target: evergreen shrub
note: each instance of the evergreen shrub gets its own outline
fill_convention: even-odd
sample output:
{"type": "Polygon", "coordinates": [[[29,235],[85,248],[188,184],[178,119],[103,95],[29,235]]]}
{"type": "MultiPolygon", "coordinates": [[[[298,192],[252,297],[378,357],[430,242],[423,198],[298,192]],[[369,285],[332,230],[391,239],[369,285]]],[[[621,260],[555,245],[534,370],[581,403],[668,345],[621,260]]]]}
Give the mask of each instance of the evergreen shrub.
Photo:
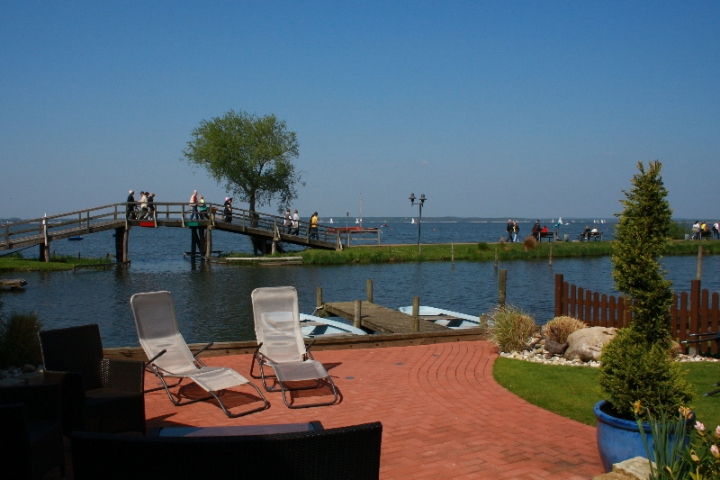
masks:
{"type": "Polygon", "coordinates": [[[0,321],[0,368],[6,368],[10,366],[21,366],[25,364],[38,365],[42,362],[38,334],[42,326],[35,312],[12,312],[8,318],[0,321]]]}

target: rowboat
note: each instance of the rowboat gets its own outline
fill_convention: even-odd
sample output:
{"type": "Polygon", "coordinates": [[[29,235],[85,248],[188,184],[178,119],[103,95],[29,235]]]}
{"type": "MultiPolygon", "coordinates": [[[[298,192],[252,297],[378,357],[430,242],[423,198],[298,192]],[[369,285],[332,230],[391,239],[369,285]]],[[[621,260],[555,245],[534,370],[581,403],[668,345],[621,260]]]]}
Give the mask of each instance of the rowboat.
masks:
{"type": "Polygon", "coordinates": [[[364,330],[355,327],[341,320],[340,317],[332,317],[326,318],[300,313],[300,326],[303,337],[310,338],[344,335],[368,335],[364,330]]]}
{"type": "MultiPolygon", "coordinates": [[[[430,321],[443,326],[453,329],[462,329],[479,327],[479,317],[452,311],[426,306],[419,306],[419,317],[424,320],[430,321]]],[[[412,315],[412,306],[400,307],[399,311],[408,315],[412,315]]]]}

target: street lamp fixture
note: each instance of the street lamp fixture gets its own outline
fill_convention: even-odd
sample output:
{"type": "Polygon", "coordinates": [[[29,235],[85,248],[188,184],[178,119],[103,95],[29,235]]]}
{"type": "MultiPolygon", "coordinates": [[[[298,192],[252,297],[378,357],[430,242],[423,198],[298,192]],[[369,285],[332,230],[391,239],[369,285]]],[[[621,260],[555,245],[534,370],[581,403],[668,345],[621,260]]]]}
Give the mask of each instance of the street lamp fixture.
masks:
{"type": "Polygon", "coordinates": [[[421,253],[421,245],[420,241],[421,237],[422,209],[427,198],[422,193],[419,199],[417,199],[412,192],[409,198],[411,202],[411,206],[414,206],[416,200],[418,200],[419,211],[418,230],[418,252],[421,253]]]}

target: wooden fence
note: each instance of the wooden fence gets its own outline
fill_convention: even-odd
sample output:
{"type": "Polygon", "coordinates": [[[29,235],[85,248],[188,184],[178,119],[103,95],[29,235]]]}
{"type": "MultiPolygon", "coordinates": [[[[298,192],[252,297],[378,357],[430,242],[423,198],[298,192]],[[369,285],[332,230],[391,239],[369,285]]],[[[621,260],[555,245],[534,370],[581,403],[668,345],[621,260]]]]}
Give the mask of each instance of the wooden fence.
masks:
{"type": "MultiPolygon", "coordinates": [[[[565,315],[579,319],[589,326],[597,326],[621,328],[627,326],[632,319],[631,305],[632,301],[626,297],[617,297],[590,291],[564,281],[563,274],[555,274],[555,316],[565,315]]],[[[701,289],[701,280],[692,280],[690,292],[675,293],[670,311],[671,315],[671,330],[675,339],[678,341],[687,340],[690,334],[715,332],[720,331],[720,295],[717,291],[711,294],[707,289],[701,289]]],[[[720,353],[717,342],[704,342],[689,345],[701,353],[714,355],[720,353]]]]}

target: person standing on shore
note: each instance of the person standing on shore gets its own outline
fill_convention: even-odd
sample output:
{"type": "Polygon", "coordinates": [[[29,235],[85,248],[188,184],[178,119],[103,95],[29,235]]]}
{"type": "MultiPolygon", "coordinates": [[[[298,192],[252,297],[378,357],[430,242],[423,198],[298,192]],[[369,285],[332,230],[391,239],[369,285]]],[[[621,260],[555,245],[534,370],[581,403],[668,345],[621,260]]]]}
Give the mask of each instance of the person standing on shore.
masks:
{"type": "Polygon", "coordinates": [[[507,223],[506,230],[508,237],[507,241],[509,242],[513,242],[513,235],[512,237],[513,229],[513,222],[510,218],[507,223]]]}
{"type": "Polygon", "coordinates": [[[520,230],[519,225],[517,221],[514,221],[513,224],[513,230],[512,234],[513,242],[517,242],[519,237],[519,234],[520,230]]]}

